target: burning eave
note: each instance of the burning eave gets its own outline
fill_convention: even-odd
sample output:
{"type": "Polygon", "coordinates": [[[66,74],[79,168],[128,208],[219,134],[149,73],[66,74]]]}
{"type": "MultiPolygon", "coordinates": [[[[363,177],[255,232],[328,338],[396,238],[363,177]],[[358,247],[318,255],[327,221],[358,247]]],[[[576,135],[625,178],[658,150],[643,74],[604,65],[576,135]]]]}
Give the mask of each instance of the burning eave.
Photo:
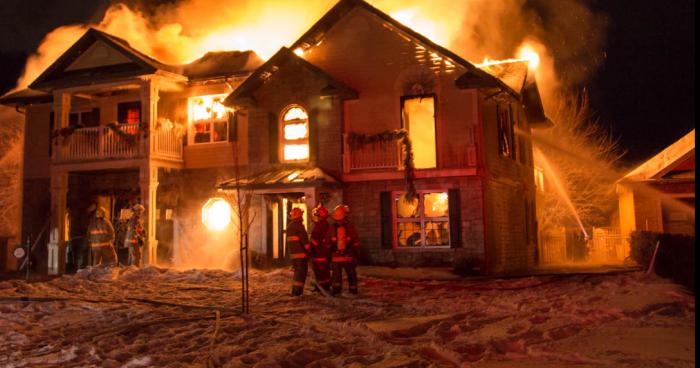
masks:
{"type": "Polygon", "coordinates": [[[3,105],[15,108],[25,107],[28,105],[50,103],[53,101],[53,95],[43,92],[27,88],[21,90],[10,92],[1,97],[0,98],[0,105],[3,105]]]}

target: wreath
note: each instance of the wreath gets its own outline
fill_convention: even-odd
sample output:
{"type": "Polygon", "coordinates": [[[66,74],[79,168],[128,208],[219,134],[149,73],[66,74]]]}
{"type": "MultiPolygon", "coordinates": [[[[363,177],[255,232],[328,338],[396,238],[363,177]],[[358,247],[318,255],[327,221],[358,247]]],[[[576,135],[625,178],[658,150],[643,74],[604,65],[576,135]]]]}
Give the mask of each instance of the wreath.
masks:
{"type": "Polygon", "coordinates": [[[414,182],[414,164],[412,144],[407,131],[404,129],[398,129],[396,130],[388,130],[377,134],[371,135],[353,133],[349,133],[348,138],[348,143],[352,149],[357,149],[362,145],[380,142],[401,141],[404,154],[403,161],[406,184],[406,199],[411,200],[418,198],[414,182]]]}

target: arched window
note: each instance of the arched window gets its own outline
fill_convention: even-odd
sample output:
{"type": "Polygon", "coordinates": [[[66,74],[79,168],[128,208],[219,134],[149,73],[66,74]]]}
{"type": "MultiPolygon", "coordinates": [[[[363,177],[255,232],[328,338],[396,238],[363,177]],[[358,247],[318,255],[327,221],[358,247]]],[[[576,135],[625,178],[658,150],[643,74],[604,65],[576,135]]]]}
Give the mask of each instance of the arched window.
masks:
{"type": "Polygon", "coordinates": [[[309,160],[309,122],[308,115],[305,109],[298,105],[291,105],[284,109],[281,115],[281,135],[280,133],[282,162],[304,162],[309,160]]]}

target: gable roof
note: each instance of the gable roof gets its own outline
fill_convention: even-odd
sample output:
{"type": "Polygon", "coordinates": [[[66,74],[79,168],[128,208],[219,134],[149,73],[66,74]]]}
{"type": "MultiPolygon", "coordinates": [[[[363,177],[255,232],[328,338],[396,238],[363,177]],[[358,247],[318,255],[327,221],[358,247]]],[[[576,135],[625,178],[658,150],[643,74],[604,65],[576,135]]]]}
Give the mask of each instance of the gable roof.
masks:
{"type": "Polygon", "coordinates": [[[695,150],[695,128],[683,137],[659,153],[637,167],[624,176],[623,179],[632,180],[645,180],[658,179],[662,177],[690,158],[694,158],[695,150]]]}
{"type": "Polygon", "coordinates": [[[244,82],[225,99],[224,104],[231,106],[236,105],[247,105],[254,101],[252,96],[255,91],[269,80],[273,75],[279,71],[280,67],[290,62],[299,65],[327,82],[328,86],[324,88],[319,92],[329,95],[339,95],[347,99],[357,98],[357,92],[343,83],[335,79],[319,68],[298,56],[288,48],[282,47],[280,50],[248,77],[244,82]]]}
{"type": "Polygon", "coordinates": [[[300,47],[316,45],[320,42],[324,34],[352,10],[357,7],[361,8],[373,14],[402,32],[407,36],[442,55],[452,62],[465,68],[472,78],[482,86],[496,87],[500,88],[515,97],[519,97],[514,90],[497,78],[483,71],[453,52],[439,45],[366,2],[362,0],[341,0],[322,17],[290,47],[293,51],[300,47]]]}
{"type": "Polygon", "coordinates": [[[180,68],[162,63],[144,54],[130,46],[128,42],[122,39],[90,27],[86,33],[65,52],[35,80],[30,85],[30,89],[50,90],[59,85],[75,85],[85,82],[94,82],[99,76],[94,73],[94,68],[71,70],[65,70],[96,42],[102,42],[115,50],[128,59],[132,63],[124,63],[103,67],[110,72],[109,79],[118,76],[134,76],[154,73],[159,70],[174,73],[180,73],[180,68]]]}

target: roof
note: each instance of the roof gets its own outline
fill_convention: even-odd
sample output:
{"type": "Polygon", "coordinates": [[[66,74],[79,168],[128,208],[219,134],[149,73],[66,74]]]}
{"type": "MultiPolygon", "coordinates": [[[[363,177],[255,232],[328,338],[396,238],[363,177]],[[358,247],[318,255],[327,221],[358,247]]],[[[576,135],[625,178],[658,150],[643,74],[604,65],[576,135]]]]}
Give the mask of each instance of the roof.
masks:
{"type": "Polygon", "coordinates": [[[16,91],[12,91],[0,97],[0,105],[17,106],[23,106],[29,104],[48,103],[53,101],[53,95],[40,91],[30,89],[26,88],[21,90],[16,91]]]}
{"type": "Polygon", "coordinates": [[[271,189],[294,188],[299,188],[323,186],[341,186],[338,181],[318,167],[307,167],[303,168],[290,166],[286,167],[277,167],[266,170],[262,172],[240,180],[230,179],[216,185],[218,189],[226,190],[239,188],[246,189],[271,189]]]}
{"type": "MultiPolygon", "coordinates": [[[[550,119],[546,117],[543,105],[534,74],[530,72],[527,61],[513,61],[488,65],[480,68],[509,86],[514,91],[518,94],[520,100],[523,106],[526,117],[531,127],[536,128],[546,128],[554,125],[550,119]]],[[[455,83],[460,88],[489,87],[493,87],[493,85],[482,85],[474,78],[473,73],[468,72],[457,78],[455,83]]]]}
{"type": "Polygon", "coordinates": [[[644,180],[659,179],[689,159],[694,159],[695,141],[695,131],[694,129],[683,137],[659,153],[637,167],[624,176],[623,179],[639,181],[644,180]]]}
{"type": "Polygon", "coordinates": [[[377,16],[392,26],[396,28],[423,45],[441,54],[455,63],[465,68],[475,81],[481,84],[500,88],[512,95],[516,97],[517,93],[502,81],[481,70],[471,63],[449,50],[435,43],[426,37],[401,23],[363,0],[341,0],[318,21],[290,47],[293,50],[306,45],[313,45],[318,44],[324,34],[353,9],[357,7],[364,9],[377,16]]]}
{"type": "Polygon", "coordinates": [[[302,66],[328,83],[328,85],[322,89],[321,93],[338,95],[348,99],[357,98],[357,92],[343,83],[335,79],[319,68],[298,56],[288,48],[282,47],[279,51],[261,66],[252,74],[235,90],[226,98],[225,104],[230,105],[245,105],[250,104],[253,99],[252,95],[258,88],[264,84],[277,72],[285,65],[290,62],[302,66]]]}
{"type": "Polygon", "coordinates": [[[182,73],[187,76],[190,80],[201,79],[208,79],[250,73],[263,64],[263,62],[255,52],[251,51],[221,51],[219,52],[209,52],[200,58],[188,64],[182,66],[182,73]]]}
{"type": "Polygon", "coordinates": [[[64,71],[93,44],[97,41],[101,41],[120,52],[134,64],[122,64],[112,65],[107,68],[111,73],[110,79],[116,75],[131,76],[154,73],[159,70],[175,73],[179,73],[181,68],[162,63],[144,54],[130,46],[128,42],[122,39],[90,27],[84,35],[65,52],[35,80],[30,85],[30,89],[50,90],[56,85],[62,83],[68,83],[72,85],[94,82],[97,77],[91,69],[82,69],[70,71],[64,71]]]}

